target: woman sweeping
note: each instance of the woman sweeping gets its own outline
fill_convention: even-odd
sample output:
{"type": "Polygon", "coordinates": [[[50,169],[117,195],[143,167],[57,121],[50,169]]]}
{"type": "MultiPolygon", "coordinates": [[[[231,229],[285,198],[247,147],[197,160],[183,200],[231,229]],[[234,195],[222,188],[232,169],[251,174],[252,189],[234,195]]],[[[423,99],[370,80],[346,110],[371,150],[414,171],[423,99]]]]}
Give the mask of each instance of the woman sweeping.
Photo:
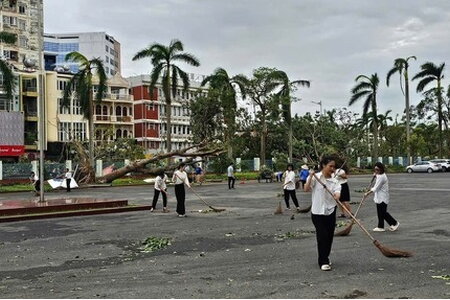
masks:
{"type": "Polygon", "coordinates": [[[176,171],[174,172],[172,180],[174,182],[175,186],[175,193],[177,201],[177,205],[176,212],[178,213],[178,217],[186,217],[185,212],[185,190],[184,185],[186,184],[189,188],[191,187],[189,182],[187,173],[184,171],[185,165],[184,163],[181,163],[178,167],[176,171]]]}
{"type": "MultiPolygon", "coordinates": [[[[350,201],[350,192],[348,184],[348,168],[346,164],[344,164],[336,171],[334,175],[338,181],[341,186],[341,188],[340,201],[347,210],[351,213],[351,208],[349,203],[350,201]]],[[[341,213],[339,217],[341,218],[345,218],[346,214],[343,208],[341,207],[340,206],[341,213]]]]}
{"type": "Polygon", "coordinates": [[[332,176],[335,169],[335,162],[333,158],[329,157],[325,157],[320,161],[321,171],[315,175],[315,171],[311,171],[304,188],[305,191],[312,191],[312,206],[311,210],[312,216],[312,221],[315,226],[318,252],[318,263],[321,270],[330,272],[331,268],[329,257],[331,250],[336,222],[336,203],[335,199],[339,200],[341,189],[341,185],[339,184],[337,179],[332,176]],[[325,184],[328,189],[332,192],[333,196],[329,194],[322,184],[325,184]],[[320,181],[319,183],[316,177],[317,177],[320,181]]]}
{"type": "Polygon", "coordinates": [[[295,173],[293,170],[293,166],[292,164],[288,164],[287,169],[284,174],[284,182],[283,186],[284,194],[284,198],[286,205],[287,209],[290,210],[289,197],[291,197],[293,202],[296,207],[297,211],[300,209],[296,195],[295,184],[295,173]]]}
{"type": "Polygon", "coordinates": [[[162,170],[158,175],[155,180],[154,191],[154,195],[152,205],[152,206],[150,210],[152,213],[156,207],[157,201],[158,203],[159,194],[162,193],[163,203],[163,212],[165,213],[169,212],[168,208],[167,207],[167,191],[166,182],[168,179],[167,175],[162,170]]]}
{"type": "Polygon", "coordinates": [[[388,179],[385,173],[385,167],[381,162],[377,162],[374,169],[376,178],[376,181],[372,189],[364,195],[367,196],[374,192],[374,202],[376,203],[378,220],[378,226],[373,229],[373,231],[378,232],[384,232],[384,220],[390,225],[389,230],[391,231],[395,231],[399,228],[400,223],[393,218],[387,211],[387,206],[389,202],[389,190],[388,179]]]}

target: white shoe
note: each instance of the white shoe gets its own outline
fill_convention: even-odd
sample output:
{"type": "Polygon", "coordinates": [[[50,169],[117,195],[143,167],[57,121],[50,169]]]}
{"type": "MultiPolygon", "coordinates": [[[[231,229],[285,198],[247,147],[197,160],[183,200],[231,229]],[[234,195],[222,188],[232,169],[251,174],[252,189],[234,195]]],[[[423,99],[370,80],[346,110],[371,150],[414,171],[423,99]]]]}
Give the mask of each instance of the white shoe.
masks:
{"type": "Polygon", "coordinates": [[[386,230],[383,228],[379,228],[377,227],[372,230],[375,232],[383,232],[386,230]]]}
{"type": "Polygon", "coordinates": [[[324,271],[330,271],[332,269],[330,265],[329,264],[325,264],[321,266],[321,270],[324,271]]]}
{"type": "Polygon", "coordinates": [[[396,231],[398,228],[400,224],[397,220],[397,224],[395,225],[391,225],[389,229],[391,230],[389,231],[396,231]]]}
{"type": "Polygon", "coordinates": [[[178,217],[183,218],[187,216],[185,215],[183,215],[179,214],[178,217]]]}

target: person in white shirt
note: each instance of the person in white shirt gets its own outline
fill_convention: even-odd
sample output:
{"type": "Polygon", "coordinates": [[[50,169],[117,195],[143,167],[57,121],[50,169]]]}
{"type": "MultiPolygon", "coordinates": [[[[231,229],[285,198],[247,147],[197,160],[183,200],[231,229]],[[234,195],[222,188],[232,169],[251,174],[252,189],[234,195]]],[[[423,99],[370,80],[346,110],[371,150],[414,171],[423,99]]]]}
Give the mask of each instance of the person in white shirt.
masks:
{"type": "Polygon", "coordinates": [[[37,196],[40,192],[40,181],[38,175],[33,172],[31,172],[31,174],[29,178],[31,183],[33,184],[35,191],[35,192],[37,196]]]}
{"type": "Polygon", "coordinates": [[[235,180],[234,171],[234,166],[233,168],[234,163],[231,163],[228,168],[227,170],[228,184],[229,189],[234,189],[235,180]]]}
{"type": "Polygon", "coordinates": [[[156,207],[157,202],[159,198],[159,194],[162,193],[163,203],[163,212],[165,213],[169,212],[169,211],[167,207],[167,189],[166,182],[168,179],[167,175],[163,172],[165,171],[163,169],[157,176],[155,180],[154,189],[154,195],[152,205],[150,211],[153,212],[156,207]]]}
{"type": "Polygon", "coordinates": [[[66,182],[66,190],[67,192],[71,192],[70,184],[71,182],[72,177],[72,173],[67,167],[66,170],[65,176],[66,182]]]}
{"type": "MultiPolygon", "coordinates": [[[[340,201],[347,210],[351,213],[351,208],[349,203],[350,201],[350,192],[348,184],[348,168],[346,164],[343,164],[334,174],[334,176],[338,181],[341,186],[341,188],[340,201]]],[[[345,218],[346,214],[343,208],[341,207],[340,206],[341,213],[339,217],[341,218],[345,218]]]]}
{"type": "Polygon", "coordinates": [[[373,231],[380,232],[384,232],[384,220],[390,225],[389,229],[392,231],[396,231],[399,227],[400,223],[393,218],[387,211],[387,206],[389,202],[389,190],[388,179],[385,173],[385,167],[381,162],[377,162],[374,168],[376,179],[374,186],[364,195],[367,196],[374,192],[374,202],[376,203],[378,220],[378,226],[373,229],[373,231]]]}
{"type": "Polygon", "coordinates": [[[339,201],[341,186],[338,182],[338,180],[332,176],[335,169],[335,160],[330,157],[325,157],[320,161],[321,171],[315,175],[315,171],[311,171],[304,188],[305,191],[312,191],[312,206],[311,211],[312,221],[316,229],[316,234],[318,253],[318,263],[321,270],[326,271],[332,270],[331,269],[329,257],[331,250],[336,222],[336,200],[339,201]],[[330,195],[321,183],[317,181],[314,175],[322,182],[333,195],[330,195]]]}
{"type": "Polygon", "coordinates": [[[177,201],[177,207],[176,211],[177,211],[179,217],[185,217],[185,190],[184,185],[188,186],[189,188],[191,187],[189,182],[187,173],[184,171],[185,165],[184,163],[181,163],[178,167],[176,171],[174,173],[172,179],[175,185],[175,193],[177,201]]]}
{"type": "Polygon", "coordinates": [[[283,189],[284,191],[284,199],[286,204],[286,208],[289,210],[290,209],[289,198],[290,196],[296,208],[298,212],[300,210],[298,202],[296,195],[295,186],[295,173],[293,170],[293,166],[292,164],[288,164],[287,169],[283,175],[284,179],[283,189]]]}

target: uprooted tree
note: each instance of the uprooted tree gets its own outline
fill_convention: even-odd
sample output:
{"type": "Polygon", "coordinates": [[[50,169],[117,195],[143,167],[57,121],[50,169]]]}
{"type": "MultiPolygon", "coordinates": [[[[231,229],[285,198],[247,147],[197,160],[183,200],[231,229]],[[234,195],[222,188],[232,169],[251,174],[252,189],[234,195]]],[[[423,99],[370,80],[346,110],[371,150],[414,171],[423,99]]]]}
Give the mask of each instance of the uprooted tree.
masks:
{"type": "Polygon", "coordinates": [[[92,174],[93,167],[91,166],[87,157],[86,151],[83,150],[83,146],[78,142],[74,142],[79,156],[80,162],[79,172],[80,176],[78,181],[81,183],[91,183],[95,181],[102,183],[109,183],[116,179],[120,178],[131,172],[140,172],[151,175],[157,175],[161,170],[168,171],[172,171],[178,166],[174,164],[170,164],[164,167],[146,168],[147,164],[153,164],[165,159],[175,157],[186,157],[188,162],[190,162],[197,157],[212,157],[217,156],[226,151],[221,143],[209,143],[205,142],[185,148],[167,153],[158,154],[151,158],[147,159],[142,159],[134,161],[129,164],[106,175],[99,177],[95,180],[92,174]]]}

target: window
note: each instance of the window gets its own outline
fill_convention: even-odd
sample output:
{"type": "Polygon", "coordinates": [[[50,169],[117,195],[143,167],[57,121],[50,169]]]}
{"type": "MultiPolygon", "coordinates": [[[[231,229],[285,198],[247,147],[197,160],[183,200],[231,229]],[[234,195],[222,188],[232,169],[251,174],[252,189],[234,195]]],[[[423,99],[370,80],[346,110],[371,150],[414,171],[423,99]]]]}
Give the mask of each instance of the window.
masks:
{"type": "Polygon", "coordinates": [[[111,76],[112,75],[116,74],[115,73],[115,72],[112,68],[110,71],[111,76]]]}
{"type": "Polygon", "coordinates": [[[22,30],[26,30],[26,20],[20,19],[18,21],[19,29],[22,30]]]}
{"type": "Polygon", "coordinates": [[[59,141],[65,142],[70,140],[70,123],[66,122],[62,122],[58,123],[58,137],[59,141]]]}
{"type": "Polygon", "coordinates": [[[67,81],[61,80],[57,80],[57,90],[65,90],[67,87],[69,82],[67,81]]]}
{"type": "Polygon", "coordinates": [[[105,69],[105,73],[108,74],[109,72],[109,68],[107,66],[105,69]]]}
{"type": "Polygon", "coordinates": [[[109,61],[109,57],[108,56],[105,57],[106,59],[107,64],[109,61]]]}
{"type": "Polygon", "coordinates": [[[26,12],[26,7],[23,5],[19,5],[19,13],[21,14],[25,14],[26,12]]]}
{"type": "Polygon", "coordinates": [[[109,48],[106,44],[105,46],[105,51],[108,52],[109,52],[109,48]]]}
{"type": "Polygon", "coordinates": [[[0,98],[0,111],[12,111],[13,109],[13,101],[10,101],[12,100],[6,98],[1,95],[0,98]]]}
{"type": "Polygon", "coordinates": [[[26,36],[20,36],[19,39],[19,47],[24,48],[28,48],[28,40],[26,36]]]}
{"type": "Polygon", "coordinates": [[[69,141],[72,139],[82,140],[86,140],[86,129],[87,127],[85,122],[72,122],[74,123],[66,122],[62,122],[58,123],[58,140],[64,142],[69,141]]]}
{"type": "Polygon", "coordinates": [[[58,105],[58,113],[61,114],[70,114],[70,108],[65,106],[63,106],[62,99],[63,98],[59,98],[57,99],[58,105]]]}
{"type": "Polygon", "coordinates": [[[79,100],[74,99],[73,101],[72,110],[72,114],[77,115],[82,115],[81,108],[81,104],[79,100]]]}

